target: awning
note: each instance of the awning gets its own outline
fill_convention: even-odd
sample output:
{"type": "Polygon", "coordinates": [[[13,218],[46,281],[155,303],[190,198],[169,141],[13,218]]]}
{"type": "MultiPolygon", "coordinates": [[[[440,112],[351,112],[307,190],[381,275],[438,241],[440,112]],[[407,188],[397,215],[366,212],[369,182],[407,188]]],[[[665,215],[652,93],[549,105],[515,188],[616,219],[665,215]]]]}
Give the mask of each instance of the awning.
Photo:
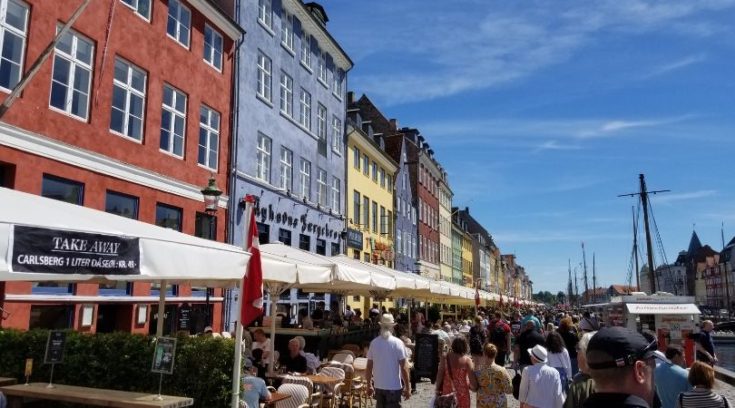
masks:
{"type": "Polygon", "coordinates": [[[699,315],[701,310],[694,304],[668,304],[646,303],[625,303],[628,312],[634,314],[680,314],[685,315],[694,314],[699,315]]]}

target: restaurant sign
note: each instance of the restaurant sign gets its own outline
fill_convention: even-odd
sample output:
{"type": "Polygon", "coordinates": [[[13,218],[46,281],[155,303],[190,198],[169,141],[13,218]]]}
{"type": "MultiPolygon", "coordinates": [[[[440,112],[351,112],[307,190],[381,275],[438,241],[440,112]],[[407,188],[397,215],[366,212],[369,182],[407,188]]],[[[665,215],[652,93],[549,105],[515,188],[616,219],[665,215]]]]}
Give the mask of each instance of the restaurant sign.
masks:
{"type": "Polygon", "coordinates": [[[347,246],[361,250],[363,250],[363,236],[362,232],[354,229],[348,228],[347,231],[347,238],[346,242],[347,246]]]}
{"type": "Polygon", "coordinates": [[[140,260],[139,239],[119,236],[22,226],[15,225],[12,241],[12,259],[10,263],[14,272],[37,273],[105,275],[140,275],[140,260]]]}

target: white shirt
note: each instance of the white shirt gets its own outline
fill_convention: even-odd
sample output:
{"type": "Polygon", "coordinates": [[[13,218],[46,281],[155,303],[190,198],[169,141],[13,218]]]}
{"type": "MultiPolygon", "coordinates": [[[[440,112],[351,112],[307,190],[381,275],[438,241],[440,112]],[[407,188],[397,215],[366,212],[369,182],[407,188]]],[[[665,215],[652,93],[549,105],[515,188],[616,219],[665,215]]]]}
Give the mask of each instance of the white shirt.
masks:
{"type": "Polygon", "coordinates": [[[272,344],[269,338],[266,338],[263,342],[259,342],[255,341],[252,344],[252,349],[259,349],[263,350],[264,356],[267,357],[272,351],[272,344]]]}
{"type": "Polygon", "coordinates": [[[367,356],[368,360],[372,360],[373,366],[372,376],[375,389],[386,390],[401,390],[401,360],[407,359],[406,347],[402,341],[396,337],[391,335],[388,339],[379,336],[371,341],[367,356]]]}
{"type": "Polygon", "coordinates": [[[554,368],[563,368],[566,373],[568,381],[572,379],[572,375],[571,362],[570,357],[566,348],[562,348],[562,353],[549,353],[547,363],[550,366],[554,368]]]}
{"type": "Polygon", "coordinates": [[[524,369],[522,376],[519,393],[519,401],[537,408],[562,408],[565,397],[563,393],[559,374],[557,370],[545,364],[535,364],[524,369]]]}

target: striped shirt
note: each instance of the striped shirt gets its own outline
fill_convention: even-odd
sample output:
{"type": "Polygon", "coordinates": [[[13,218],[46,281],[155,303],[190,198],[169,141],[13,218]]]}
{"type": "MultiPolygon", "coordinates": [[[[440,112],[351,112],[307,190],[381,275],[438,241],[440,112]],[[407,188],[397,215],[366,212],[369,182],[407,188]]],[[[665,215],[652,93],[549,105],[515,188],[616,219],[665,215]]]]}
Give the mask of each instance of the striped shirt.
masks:
{"type": "Polygon", "coordinates": [[[711,389],[701,388],[694,388],[692,391],[681,393],[677,401],[677,408],[727,408],[730,406],[727,399],[715,393],[711,389]]]}

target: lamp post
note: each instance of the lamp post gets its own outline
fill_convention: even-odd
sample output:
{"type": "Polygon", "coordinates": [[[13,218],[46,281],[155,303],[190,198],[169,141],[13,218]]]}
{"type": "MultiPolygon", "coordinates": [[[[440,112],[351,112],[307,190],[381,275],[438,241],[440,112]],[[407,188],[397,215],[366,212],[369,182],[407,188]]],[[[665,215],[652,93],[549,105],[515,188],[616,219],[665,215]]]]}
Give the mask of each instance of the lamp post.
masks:
{"type": "MultiPolygon", "coordinates": [[[[218,210],[218,203],[219,197],[222,193],[222,190],[217,187],[216,180],[213,175],[211,175],[206,186],[201,191],[205,205],[205,212],[208,216],[209,222],[208,234],[207,239],[215,240],[217,232],[213,231],[216,227],[216,214],[218,210]]],[[[206,286],[205,293],[206,299],[205,301],[206,325],[211,327],[210,296],[210,288],[206,286]]]]}

